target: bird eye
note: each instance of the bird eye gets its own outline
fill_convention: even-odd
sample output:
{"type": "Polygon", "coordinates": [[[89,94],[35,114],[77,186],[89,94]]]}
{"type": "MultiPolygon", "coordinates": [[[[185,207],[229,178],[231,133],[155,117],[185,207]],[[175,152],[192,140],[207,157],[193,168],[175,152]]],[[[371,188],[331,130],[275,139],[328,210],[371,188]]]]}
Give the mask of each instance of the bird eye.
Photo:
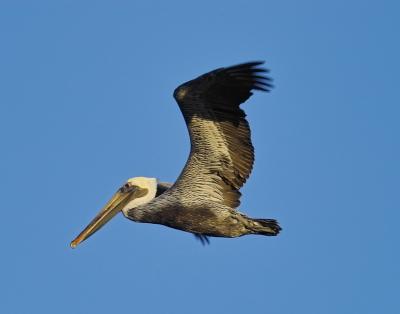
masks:
{"type": "Polygon", "coordinates": [[[130,188],[130,184],[128,183],[124,184],[120,189],[120,190],[123,194],[124,193],[128,192],[130,188]]]}

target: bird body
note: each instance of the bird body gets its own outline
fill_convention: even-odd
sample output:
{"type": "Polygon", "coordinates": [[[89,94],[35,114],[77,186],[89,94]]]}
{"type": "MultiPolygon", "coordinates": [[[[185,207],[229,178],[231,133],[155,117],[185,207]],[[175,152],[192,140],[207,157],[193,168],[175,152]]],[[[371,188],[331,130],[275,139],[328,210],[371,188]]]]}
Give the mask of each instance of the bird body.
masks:
{"type": "Polygon", "coordinates": [[[212,199],[198,195],[196,198],[180,194],[182,193],[173,185],[169,190],[149,202],[134,208],[129,209],[123,212],[126,218],[138,222],[158,224],[164,225],[172,228],[186,231],[198,235],[220,237],[236,237],[248,234],[255,234],[276,235],[280,229],[275,220],[265,219],[253,219],[228,206],[219,203],[212,199]],[[175,195],[182,196],[178,199],[175,195]]]}
{"type": "Polygon", "coordinates": [[[209,241],[207,236],[224,237],[236,237],[248,234],[277,235],[281,229],[274,219],[255,219],[247,217],[236,209],[240,204],[240,189],[250,175],[254,161],[254,149],[251,141],[249,124],[245,118],[245,113],[239,106],[252,95],[252,90],[269,91],[272,86],[268,77],[262,74],[267,71],[260,66],[263,62],[251,62],[226,68],[217,69],[179,86],[174,92],[174,96],[181,110],[189,132],[191,143],[191,150],[187,163],[174,184],[162,183],[153,178],[140,177],[129,179],[117,192],[106,206],[87,227],[70,245],[74,247],[95,232],[118,212],[122,211],[128,219],[138,222],[158,224],[193,233],[204,243],[209,241]]]}

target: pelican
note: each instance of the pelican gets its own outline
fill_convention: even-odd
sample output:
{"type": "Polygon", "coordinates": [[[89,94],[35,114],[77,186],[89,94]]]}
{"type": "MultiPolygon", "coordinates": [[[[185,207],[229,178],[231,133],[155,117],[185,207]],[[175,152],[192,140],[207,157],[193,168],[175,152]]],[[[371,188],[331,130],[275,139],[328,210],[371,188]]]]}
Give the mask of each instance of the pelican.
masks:
{"type": "Polygon", "coordinates": [[[265,62],[249,62],[229,67],[219,68],[200,76],[177,87],[173,95],[179,106],[185,120],[190,137],[191,145],[190,155],[180,175],[174,184],[161,182],[155,178],[137,177],[129,179],[120,187],[111,199],[89,224],[70,244],[73,248],[93,234],[118,213],[122,212],[125,217],[136,222],[158,224],[192,233],[204,244],[209,242],[208,237],[224,237],[231,238],[252,234],[268,236],[275,236],[282,230],[275,219],[253,219],[238,211],[241,195],[239,191],[250,175],[254,161],[254,149],[251,141],[250,130],[245,113],[240,107],[252,94],[253,90],[269,92],[272,87],[271,79],[265,75],[268,71],[260,66],[265,62]]]}

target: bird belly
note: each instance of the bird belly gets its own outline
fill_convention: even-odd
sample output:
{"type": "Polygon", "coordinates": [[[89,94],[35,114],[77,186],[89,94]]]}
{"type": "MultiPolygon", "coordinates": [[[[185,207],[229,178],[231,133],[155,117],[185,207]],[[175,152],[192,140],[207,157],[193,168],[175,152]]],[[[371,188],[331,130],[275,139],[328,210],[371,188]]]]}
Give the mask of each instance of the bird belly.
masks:
{"type": "Polygon", "coordinates": [[[237,237],[248,233],[248,231],[240,216],[240,214],[230,209],[212,209],[205,207],[199,207],[195,208],[175,208],[162,211],[153,223],[161,224],[176,229],[198,234],[219,237],[237,237]]]}

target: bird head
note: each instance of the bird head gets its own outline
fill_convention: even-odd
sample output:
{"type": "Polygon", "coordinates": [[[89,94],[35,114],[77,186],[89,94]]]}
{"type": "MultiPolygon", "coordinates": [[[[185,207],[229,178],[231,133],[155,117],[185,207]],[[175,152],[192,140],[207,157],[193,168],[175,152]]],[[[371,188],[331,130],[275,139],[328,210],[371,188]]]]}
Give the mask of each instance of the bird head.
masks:
{"type": "Polygon", "coordinates": [[[154,178],[136,177],[127,180],[117,191],[109,201],[83,231],[71,242],[70,247],[75,248],[80,243],[96,232],[118,213],[122,212],[126,217],[129,210],[143,204],[147,203],[155,197],[157,190],[157,180],[154,178]]]}

